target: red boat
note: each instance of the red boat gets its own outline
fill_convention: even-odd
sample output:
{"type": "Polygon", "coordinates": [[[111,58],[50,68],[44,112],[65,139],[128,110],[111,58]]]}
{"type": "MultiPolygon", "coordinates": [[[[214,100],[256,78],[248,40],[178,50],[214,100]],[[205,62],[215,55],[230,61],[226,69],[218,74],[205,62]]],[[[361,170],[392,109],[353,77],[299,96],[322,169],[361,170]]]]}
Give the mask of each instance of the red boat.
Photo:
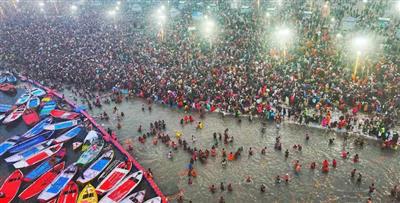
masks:
{"type": "Polygon", "coordinates": [[[8,94],[15,94],[16,92],[16,87],[14,85],[6,83],[7,84],[0,84],[0,91],[4,92],[8,94]]]}
{"type": "Polygon", "coordinates": [[[44,190],[57,176],[64,168],[65,163],[63,162],[62,162],[53,167],[54,168],[50,170],[44,174],[40,177],[23,191],[24,192],[20,193],[18,197],[22,200],[27,200],[35,196],[44,190]]]}
{"type": "Polygon", "coordinates": [[[50,115],[55,118],[56,118],[71,120],[76,118],[81,114],[73,112],[69,112],[61,110],[55,109],[50,112],[50,115]]]}
{"type": "Polygon", "coordinates": [[[70,181],[65,188],[61,191],[57,201],[57,203],[67,203],[76,202],[77,199],[79,194],[79,188],[77,184],[73,181],[70,181]]]}
{"type": "Polygon", "coordinates": [[[26,125],[31,126],[35,124],[40,121],[40,118],[38,114],[35,110],[29,109],[27,110],[26,110],[22,116],[23,119],[26,125]]]}
{"type": "Polygon", "coordinates": [[[0,198],[0,202],[3,203],[7,203],[12,202],[20,187],[22,182],[23,176],[22,172],[19,170],[15,170],[5,181],[1,187],[0,189],[0,193],[1,193],[5,194],[1,197],[0,198]]]}
{"type": "Polygon", "coordinates": [[[100,183],[96,188],[96,192],[99,194],[103,194],[109,191],[110,190],[120,182],[130,171],[132,167],[132,162],[128,161],[129,162],[122,162],[120,163],[110,172],[108,174],[100,183]]]}

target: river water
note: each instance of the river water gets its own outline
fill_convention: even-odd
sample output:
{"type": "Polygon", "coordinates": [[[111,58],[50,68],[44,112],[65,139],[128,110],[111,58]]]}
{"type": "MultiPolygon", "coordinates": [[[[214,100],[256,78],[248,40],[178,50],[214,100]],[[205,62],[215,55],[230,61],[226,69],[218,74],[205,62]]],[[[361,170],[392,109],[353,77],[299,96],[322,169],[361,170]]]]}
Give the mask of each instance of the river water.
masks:
{"type": "MultiPolygon", "coordinates": [[[[141,99],[126,101],[116,106],[125,113],[121,129],[116,131],[122,143],[133,142],[132,155],[146,168],[151,168],[154,174],[156,182],[164,193],[169,194],[176,193],[181,188],[184,192],[185,200],[191,200],[195,202],[217,202],[221,195],[228,202],[365,202],[369,196],[368,190],[371,183],[375,183],[377,190],[371,196],[375,202],[390,202],[394,201],[390,196],[390,190],[396,184],[400,183],[399,171],[400,167],[399,151],[382,151],[376,141],[369,141],[367,145],[362,148],[353,144],[354,138],[349,138],[345,146],[342,135],[327,131],[294,124],[283,124],[279,131],[273,123],[267,124],[265,134],[261,133],[262,122],[256,120],[252,122],[245,119],[240,123],[232,117],[222,117],[217,114],[208,114],[202,121],[206,124],[202,130],[195,130],[196,124],[180,125],[180,119],[186,114],[182,111],[165,107],[160,105],[153,105],[153,111],[142,111],[142,106],[146,104],[141,99]],[[140,134],[136,129],[142,124],[145,133],[150,123],[161,119],[166,121],[167,127],[166,132],[175,140],[175,132],[178,130],[184,132],[182,138],[187,140],[190,146],[194,146],[198,149],[210,149],[213,144],[213,132],[223,133],[225,129],[229,127],[229,134],[234,136],[234,143],[227,145],[219,144],[218,153],[223,146],[228,152],[235,151],[238,147],[243,146],[244,151],[238,160],[228,162],[226,169],[221,166],[221,153],[216,157],[210,157],[205,165],[197,161],[194,166],[198,173],[192,185],[188,185],[188,178],[183,174],[191,156],[181,148],[174,152],[173,160],[168,159],[167,155],[170,149],[160,142],[155,146],[149,138],[144,145],[137,141],[140,134]],[[327,174],[321,172],[320,167],[324,159],[331,161],[335,158],[338,162],[338,166],[327,174]],[[360,156],[360,163],[353,163],[351,159],[343,160],[340,156],[342,149],[349,151],[351,158],[357,152],[360,156]],[[288,173],[292,178],[289,184],[275,184],[275,177],[288,173]],[[363,179],[361,184],[350,178],[350,172],[353,168],[362,173],[363,179]],[[282,152],[273,150],[275,138],[278,134],[282,137],[283,148],[282,152]],[[220,191],[219,187],[220,181],[226,185],[231,182],[234,192],[220,191]],[[293,160],[299,160],[303,167],[299,174],[294,173],[293,166],[293,160]],[[216,193],[212,194],[207,187],[214,183],[218,188],[216,193]],[[300,144],[304,147],[301,153],[291,148],[295,144],[300,144]],[[318,170],[310,171],[309,166],[312,161],[316,161],[318,170]],[[260,184],[265,184],[267,188],[265,193],[260,192],[260,184]],[[249,146],[257,152],[252,156],[248,156],[249,146]],[[289,158],[285,161],[284,152],[288,148],[290,152],[289,158]],[[261,148],[267,146],[267,155],[261,155],[261,148]],[[249,183],[244,182],[246,176],[251,176],[253,181],[249,183]],[[333,145],[328,144],[328,138],[336,138],[333,145]],[[309,142],[305,141],[306,132],[311,136],[309,142]],[[196,142],[192,143],[192,134],[197,138],[196,142]]],[[[108,122],[97,119],[102,125],[116,130],[116,116],[111,112],[115,105],[111,104],[89,112],[95,116],[105,111],[112,117],[108,122]]],[[[196,122],[200,120],[199,115],[195,115],[196,122]]]]}

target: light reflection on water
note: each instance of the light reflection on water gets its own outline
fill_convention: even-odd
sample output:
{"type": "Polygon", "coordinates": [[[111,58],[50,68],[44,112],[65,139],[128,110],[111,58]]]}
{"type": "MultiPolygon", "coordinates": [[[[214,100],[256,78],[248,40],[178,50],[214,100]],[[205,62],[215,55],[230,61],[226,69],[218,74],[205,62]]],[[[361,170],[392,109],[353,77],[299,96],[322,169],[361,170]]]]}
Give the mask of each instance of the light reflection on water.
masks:
{"type": "MultiPolygon", "coordinates": [[[[375,202],[390,202],[394,200],[388,196],[393,185],[400,183],[399,171],[400,167],[400,160],[398,152],[381,151],[375,142],[371,142],[362,149],[351,144],[353,138],[349,139],[347,146],[343,147],[343,139],[333,133],[292,124],[284,124],[279,132],[283,145],[282,153],[273,149],[277,132],[276,128],[272,123],[267,125],[265,136],[261,132],[261,123],[257,121],[249,122],[245,118],[241,124],[231,117],[222,118],[216,114],[207,114],[204,120],[206,127],[201,130],[195,130],[195,123],[181,126],[179,121],[185,114],[178,110],[155,105],[152,112],[140,110],[143,103],[140,99],[121,103],[117,107],[126,114],[122,124],[122,129],[116,131],[123,144],[130,140],[134,143],[133,156],[146,168],[151,168],[155,176],[155,181],[166,195],[177,192],[178,188],[184,190],[185,199],[195,202],[217,202],[221,195],[229,202],[365,202],[368,197],[368,187],[373,181],[378,189],[372,196],[375,202]],[[238,147],[243,146],[244,150],[240,159],[232,162],[228,162],[228,167],[223,169],[220,163],[222,159],[219,153],[217,157],[208,159],[207,164],[195,163],[195,167],[198,173],[191,186],[187,184],[188,178],[182,174],[190,159],[189,154],[181,149],[174,151],[174,160],[167,159],[168,148],[160,142],[156,145],[152,145],[151,138],[147,140],[145,144],[141,144],[136,140],[140,134],[136,131],[140,124],[147,130],[151,121],[165,119],[167,126],[167,133],[175,139],[175,130],[181,130],[189,144],[195,146],[199,149],[210,149],[213,143],[213,132],[223,132],[227,127],[235,139],[233,144],[222,146],[228,151],[235,151],[238,147]],[[338,169],[332,169],[328,174],[324,174],[317,170],[313,171],[309,170],[309,164],[313,161],[317,162],[318,170],[324,158],[330,160],[334,158],[338,160],[338,169]],[[218,189],[215,195],[209,192],[208,188],[212,183],[219,187],[221,181],[226,185],[232,183],[234,191],[230,193],[226,191],[222,192],[218,189]],[[357,152],[360,156],[360,162],[355,164],[350,160],[342,160],[340,154],[343,148],[350,151],[351,157],[357,152]],[[275,175],[283,175],[288,173],[294,178],[289,184],[274,184],[275,175]],[[354,167],[363,174],[363,180],[361,185],[356,184],[350,177],[350,172],[354,167]],[[299,160],[303,167],[299,174],[295,174],[293,168],[293,160],[299,160]],[[295,144],[301,144],[303,148],[302,152],[296,152],[291,148],[295,144]],[[328,137],[336,137],[335,145],[328,146],[328,137]],[[255,148],[256,152],[252,157],[247,156],[249,147],[255,148]],[[290,154],[289,159],[284,160],[284,151],[288,147],[290,154]],[[246,176],[253,176],[253,182],[249,184],[244,181],[246,176]],[[263,182],[268,190],[262,194],[259,189],[263,182]],[[266,145],[268,149],[266,155],[261,155],[260,151],[266,145]],[[306,142],[304,138],[306,133],[311,135],[310,141],[306,142]],[[195,135],[197,139],[196,143],[192,144],[191,135],[195,135]]],[[[99,121],[106,127],[116,128],[115,115],[112,114],[113,105],[104,105],[102,109],[94,109],[90,114],[97,115],[105,110],[112,117],[109,122],[99,121]]],[[[220,143],[218,152],[223,148],[220,143]]],[[[199,117],[195,116],[197,122],[199,117]]]]}

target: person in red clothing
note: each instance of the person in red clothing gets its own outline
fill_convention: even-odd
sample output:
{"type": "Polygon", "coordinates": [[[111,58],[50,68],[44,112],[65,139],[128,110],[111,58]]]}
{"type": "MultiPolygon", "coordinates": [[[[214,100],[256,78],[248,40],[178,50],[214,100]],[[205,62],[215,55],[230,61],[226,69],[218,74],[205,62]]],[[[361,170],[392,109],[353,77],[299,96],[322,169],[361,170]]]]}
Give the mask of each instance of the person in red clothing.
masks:
{"type": "Polygon", "coordinates": [[[333,168],[336,168],[337,164],[337,163],[336,159],[333,159],[332,164],[333,168]]]}

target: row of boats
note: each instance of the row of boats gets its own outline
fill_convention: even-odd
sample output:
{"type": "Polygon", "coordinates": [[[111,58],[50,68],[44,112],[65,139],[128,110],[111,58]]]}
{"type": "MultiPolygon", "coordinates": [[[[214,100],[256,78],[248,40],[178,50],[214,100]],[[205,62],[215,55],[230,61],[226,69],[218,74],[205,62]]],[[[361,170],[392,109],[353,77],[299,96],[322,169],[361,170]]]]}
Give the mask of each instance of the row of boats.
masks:
{"type": "Polygon", "coordinates": [[[135,202],[156,203],[161,202],[161,197],[155,197],[145,201],[146,191],[137,189],[144,176],[144,171],[134,169],[132,162],[114,159],[116,155],[113,149],[105,143],[100,133],[94,130],[86,131],[85,121],[80,113],[67,110],[60,109],[57,100],[40,88],[33,88],[18,98],[14,105],[0,104],[3,125],[12,125],[28,111],[36,113],[39,120],[28,124],[34,126],[21,135],[12,136],[0,144],[0,156],[3,156],[6,163],[12,165],[16,169],[5,180],[0,188],[0,202],[12,202],[17,195],[20,200],[26,201],[36,197],[39,202],[61,202],[65,203],[74,202],[97,203],[121,202],[128,203],[135,202]],[[64,159],[67,153],[67,145],[73,140],[77,140],[78,136],[87,132],[83,141],[73,143],[73,150],[80,150],[79,158],[73,163],[68,165],[64,159]],[[20,194],[21,184],[29,184],[20,194]]]}
{"type": "Polygon", "coordinates": [[[11,95],[16,93],[16,87],[12,84],[15,84],[17,81],[16,77],[11,73],[10,72],[0,73],[0,91],[11,95]]]}

